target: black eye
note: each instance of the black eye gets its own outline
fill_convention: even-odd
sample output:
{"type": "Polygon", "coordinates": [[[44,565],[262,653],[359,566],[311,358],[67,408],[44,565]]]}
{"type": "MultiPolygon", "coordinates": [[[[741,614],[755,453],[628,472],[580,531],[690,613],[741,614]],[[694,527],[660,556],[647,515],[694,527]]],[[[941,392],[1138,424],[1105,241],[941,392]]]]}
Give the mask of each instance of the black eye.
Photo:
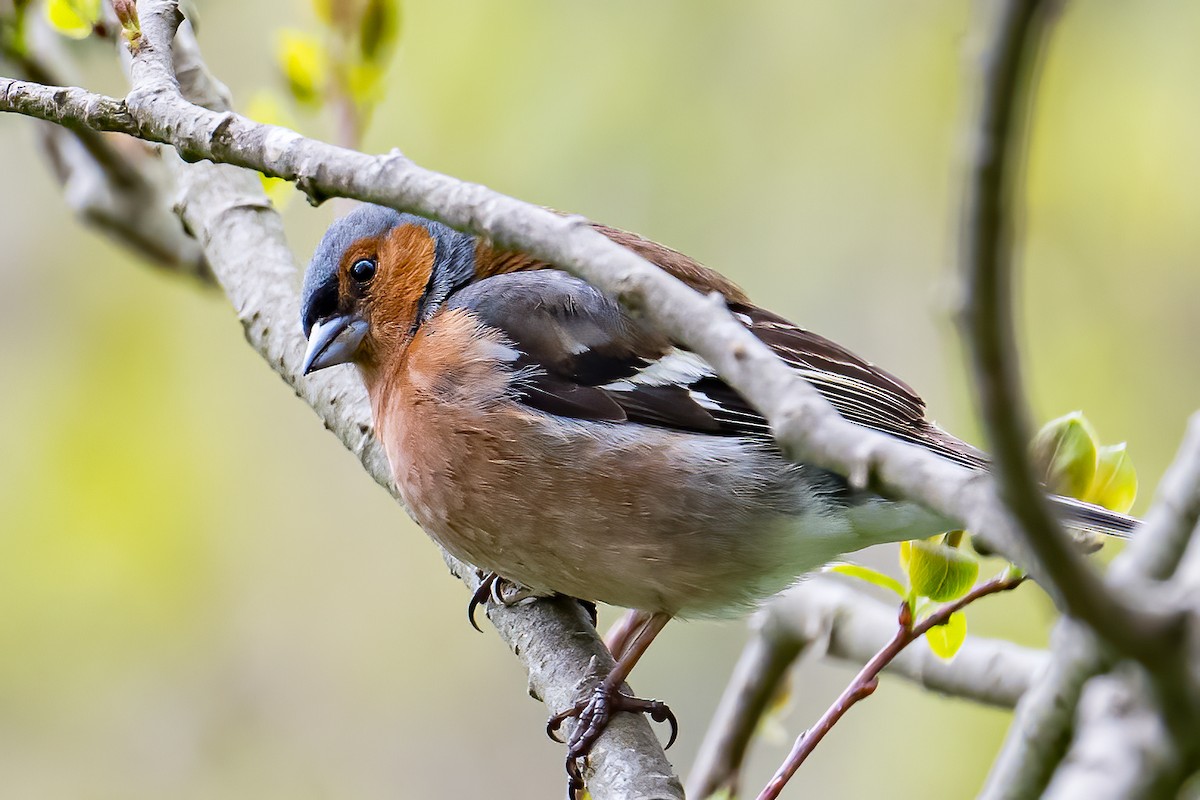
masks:
{"type": "Polygon", "coordinates": [[[355,262],[351,267],[349,271],[351,277],[356,281],[360,283],[365,283],[369,281],[374,277],[376,270],[376,262],[372,259],[362,259],[355,262]]]}

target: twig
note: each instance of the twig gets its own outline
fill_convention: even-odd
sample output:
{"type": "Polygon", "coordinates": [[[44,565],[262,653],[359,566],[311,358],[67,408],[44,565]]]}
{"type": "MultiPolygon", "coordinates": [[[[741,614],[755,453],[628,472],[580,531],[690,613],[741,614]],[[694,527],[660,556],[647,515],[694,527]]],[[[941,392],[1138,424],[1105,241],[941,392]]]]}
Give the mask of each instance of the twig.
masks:
{"type": "Polygon", "coordinates": [[[934,627],[945,624],[952,615],[982,597],[1010,590],[1021,584],[1025,578],[1006,573],[977,586],[960,599],[942,606],[921,621],[914,624],[911,606],[906,602],[901,605],[898,617],[899,627],[893,637],[862,669],[814,726],[800,735],[785,761],[758,796],[758,800],[775,800],[786,784],[824,737],[851,707],[874,692],[877,687],[879,674],[903,649],[934,627]]]}
{"type": "MultiPolygon", "coordinates": [[[[139,142],[125,140],[126,148],[117,147],[116,137],[82,125],[67,126],[45,125],[38,133],[55,175],[63,187],[64,200],[81,219],[160,267],[212,281],[199,246],[185,232],[172,210],[161,163],[139,142]]],[[[74,73],[70,60],[41,22],[30,16],[26,35],[39,40],[21,52],[0,36],[0,56],[33,81],[55,83],[74,73]]]]}
{"type": "MultiPolygon", "coordinates": [[[[793,662],[799,658],[826,657],[862,666],[894,636],[896,620],[895,608],[845,581],[828,576],[814,576],[780,596],[755,616],[752,635],[725,690],[688,777],[688,796],[705,798],[722,788],[735,789],[753,734],[793,662]]],[[[936,693],[1011,709],[1045,669],[1049,660],[1046,653],[1000,640],[970,636],[952,660],[943,660],[924,647],[906,647],[886,668],[885,673],[904,678],[936,693]]]]}

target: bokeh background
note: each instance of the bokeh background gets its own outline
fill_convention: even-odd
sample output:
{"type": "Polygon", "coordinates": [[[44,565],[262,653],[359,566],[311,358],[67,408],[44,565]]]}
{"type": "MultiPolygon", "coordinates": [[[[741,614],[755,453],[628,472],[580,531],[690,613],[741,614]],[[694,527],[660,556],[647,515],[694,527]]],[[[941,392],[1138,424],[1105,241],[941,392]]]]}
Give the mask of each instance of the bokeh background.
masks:
{"type": "MultiPolygon", "coordinates": [[[[153,271],[74,221],[37,155],[31,122],[0,118],[0,796],[15,798],[257,798],[558,797],[563,790],[562,750],[543,736],[544,709],[526,696],[522,670],[496,636],[466,626],[464,588],[448,575],[434,547],[244,343],[234,316],[219,294],[153,271]]],[[[420,163],[534,201],[632,229],[681,249],[734,277],[774,310],[839,340],[906,378],[927,397],[934,418],[968,438],[978,439],[952,316],[959,180],[972,38],[969,5],[958,0],[727,3],[691,0],[405,0],[402,40],[366,148],[399,147],[420,163]]],[[[1083,407],[1106,441],[1127,440],[1143,481],[1142,510],[1198,400],[1200,208],[1200,4],[1167,1],[1071,3],[1052,40],[1034,128],[1019,315],[1032,404],[1040,420],[1083,407]]],[[[977,790],[1010,718],[1007,714],[921,693],[887,678],[881,690],[840,725],[794,782],[793,796],[962,798],[977,790]]],[[[685,772],[746,634],[744,622],[673,624],[634,675],[638,692],[670,700],[683,724],[673,760],[685,772]]],[[[200,33],[210,63],[242,102],[279,82],[271,53],[276,28],[314,24],[306,2],[209,0],[200,33]]],[[[781,735],[757,747],[746,781],[753,791],[851,676],[848,668],[805,664],[781,735]]],[[[973,609],[972,632],[1042,644],[1055,615],[1033,587],[973,609]]],[[[297,260],[303,264],[332,213],[296,200],[285,210],[297,260]]],[[[119,93],[122,83],[103,45],[78,47],[91,87],[119,93]]],[[[331,135],[320,117],[300,117],[304,133],[331,135]]],[[[894,548],[864,556],[891,567],[894,548]]]]}

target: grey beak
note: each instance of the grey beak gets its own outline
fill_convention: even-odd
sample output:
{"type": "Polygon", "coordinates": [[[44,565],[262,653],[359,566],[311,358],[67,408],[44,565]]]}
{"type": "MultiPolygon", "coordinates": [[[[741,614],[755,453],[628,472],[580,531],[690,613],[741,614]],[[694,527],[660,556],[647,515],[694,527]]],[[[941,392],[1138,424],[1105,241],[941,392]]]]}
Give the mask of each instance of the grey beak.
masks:
{"type": "Polygon", "coordinates": [[[302,365],[302,374],[307,375],[315,371],[336,365],[351,362],[368,329],[368,323],[355,313],[328,317],[317,322],[311,329],[308,346],[302,365]]]}

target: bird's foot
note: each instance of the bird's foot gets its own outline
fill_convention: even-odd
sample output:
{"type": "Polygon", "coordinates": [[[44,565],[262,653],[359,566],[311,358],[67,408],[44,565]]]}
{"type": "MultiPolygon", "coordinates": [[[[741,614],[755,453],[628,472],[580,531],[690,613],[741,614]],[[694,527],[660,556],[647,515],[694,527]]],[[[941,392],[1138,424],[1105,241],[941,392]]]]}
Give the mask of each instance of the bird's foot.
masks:
{"type": "Polygon", "coordinates": [[[538,596],[535,592],[500,576],[494,572],[487,572],[479,585],[468,604],[468,618],[471,625],[478,631],[483,632],[475,620],[476,609],[481,605],[489,601],[505,607],[512,607],[532,597],[538,596]]]}
{"type": "MultiPolygon", "coordinates": [[[[502,577],[494,572],[487,572],[483,577],[479,586],[472,596],[468,606],[468,618],[471,625],[478,631],[482,632],[475,618],[475,613],[478,607],[490,601],[498,605],[509,607],[515,606],[528,599],[544,596],[534,591],[502,577]]],[[[594,628],[598,621],[598,613],[595,603],[588,601],[578,600],[588,614],[594,628]]]]}
{"type": "Polygon", "coordinates": [[[597,685],[590,695],[565,711],[550,718],[547,724],[547,735],[557,741],[564,741],[556,734],[566,720],[576,718],[576,723],[566,743],[567,747],[566,770],[569,777],[569,796],[574,799],[578,797],[584,788],[583,769],[587,757],[595,743],[608,725],[614,713],[621,711],[647,714],[656,722],[669,722],[671,730],[669,740],[665,747],[669,749],[675,741],[678,733],[678,724],[675,716],[666,704],[656,700],[642,699],[626,694],[606,680],[597,685]]]}

